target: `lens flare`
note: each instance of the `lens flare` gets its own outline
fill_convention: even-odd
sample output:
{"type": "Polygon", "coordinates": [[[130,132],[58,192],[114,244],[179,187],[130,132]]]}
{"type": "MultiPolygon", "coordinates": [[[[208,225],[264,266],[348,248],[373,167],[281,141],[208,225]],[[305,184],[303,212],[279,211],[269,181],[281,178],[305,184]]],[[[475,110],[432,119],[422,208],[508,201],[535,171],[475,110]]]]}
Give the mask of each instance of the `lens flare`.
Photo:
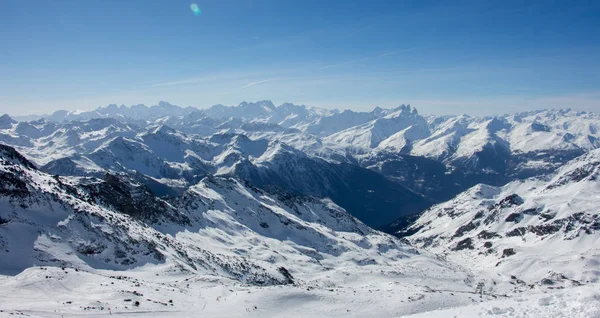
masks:
{"type": "Polygon", "coordinates": [[[199,16],[201,13],[201,11],[199,7],[196,3],[192,3],[190,6],[190,8],[194,14],[194,15],[199,16]]]}

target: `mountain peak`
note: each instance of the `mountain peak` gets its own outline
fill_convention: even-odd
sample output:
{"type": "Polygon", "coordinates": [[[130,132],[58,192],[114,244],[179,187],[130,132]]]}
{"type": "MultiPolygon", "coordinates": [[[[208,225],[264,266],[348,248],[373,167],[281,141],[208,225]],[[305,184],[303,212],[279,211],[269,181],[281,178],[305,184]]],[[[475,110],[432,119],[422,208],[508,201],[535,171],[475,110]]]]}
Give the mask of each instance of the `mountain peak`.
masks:
{"type": "Polygon", "coordinates": [[[0,143],[0,158],[5,161],[15,164],[22,165],[28,168],[33,169],[37,169],[34,165],[22,155],[12,147],[0,143]]]}
{"type": "Polygon", "coordinates": [[[150,129],[149,133],[154,134],[170,134],[178,132],[174,129],[166,125],[162,124],[152,129],[150,129]]]}
{"type": "Polygon", "coordinates": [[[277,109],[292,109],[296,108],[301,109],[307,109],[307,106],[305,105],[297,105],[293,103],[287,102],[278,106],[277,109]]]}
{"type": "Polygon", "coordinates": [[[386,117],[387,118],[411,117],[420,117],[416,109],[417,108],[413,108],[409,105],[402,105],[392,110],[386,117]]]}
{"type": "Polygon", "coordinates": [[[18,122],[14,120],[7,114],[3,114],[5,115],[0,116],[0,129],[10,128],[12,125],[13,124],[18,122]]]}
{"type": "Polygon", "coordinates": [[[241,108],[248,107],[262,107],[270,110],[274,110],[276,108],[272,101],[270,100],[262,100],[260,101],[254,102],[250,102],[244,101],[239,104],[238,107],[243,107],[241,108]]]}
{"type": "Polygon", "coordinates": [[[120,107],[116,104],[110,104],[105,107],[99,107],[98,110],[104,109],[109,110],[118,110],[119,108],[120,107]]]}
{"type": "Polygon", "coordinates": [[[170,104],[170,103],[164,101],[160,101],[157,106],[161,107],[162,108],[179,108],[178,106],[170,104]]]}

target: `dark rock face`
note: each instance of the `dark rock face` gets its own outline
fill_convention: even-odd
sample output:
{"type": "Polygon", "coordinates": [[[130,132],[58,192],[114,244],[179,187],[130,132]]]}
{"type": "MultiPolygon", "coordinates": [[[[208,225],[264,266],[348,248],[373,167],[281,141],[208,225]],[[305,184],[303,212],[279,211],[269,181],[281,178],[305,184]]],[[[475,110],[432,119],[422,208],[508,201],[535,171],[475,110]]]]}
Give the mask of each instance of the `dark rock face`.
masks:
{"type": "Polygon", "coordinates": [[[471,231],[477,228],[480,224],[481,223],[477,221],[473,221],[469,223],[458,228],[454,235],[453,234],[453,238],[462,236],[466,233],[471,231]]]}
{"type": "Polygon", "coordinates": [[[488,225],[493,224],[499,221],[498,219],[503,209],[518,206],[523,204],[524,202],[522,198],[516,194],[513,194],[506,197],[497,203],[492,205],[488,206],[485,221],[484,219],[484,224],[488,225]]]}
{"type": "Polygon", "coordinates": [[[578,182],[585,180],[590,181],[594,181],[598,179],[600,171],[600,162],[595,161],[586,164],[582,167],[580,167],[567,174],[563,176],[558,180],[554,183],[548,186],[547,189],[550,190],[561,186],[569,183],[578,182]]]}
{"type": "Polygon", "coordinates": [[[521,213],[512,213],[504,220],[507,222],[511,222],[518,223],[522,220],[523,216],[523,214],[521,213]]]}
{"type": "Polygon", "coordinates": [[[104,178],[104,182],[94,183],[86,185],[88,191],[92,200],[112,208],[119,212],[129,215],[136,219],[152,223],[158,222],[162,219],[169,220],[181,224],[189,224],[189,219],[184,215],[180,214],[177,210],[170,206],[165,202],[155,197],[145,186],[131,182],[121,177],[107,173],[104,178]]]}
{"type": "Polygon", "coordinates": [[[390,233],[394,234],[398,237],[402,237],[409,236],[416,233],[423,228],[421,226],[417,227],[410,227],[419,217],[422,213],[411,215],[402,217],[394,222],[386,226],[377,229],[386,233],[390,233]]]}
{"type": "Polygon", "coordinates": [[[506,248],[508,249],[504,249],[502,254],[502,258],[509,257],[516,254],[516,251],[512,248],[506,248]]]}
{"type": "Polygon", "coordinates": [[[502,237],[502,236],[494,232],[490,232],[483,230],[476,236],[481,239],[486,239],[486,240],[495,238],[499,238],[502,237]]]}
{"type": "Polygon", "coordinates": [[[581,233],[588,234],[592,234],[600,229],[600,214],[591,214],[580,212],[581,213],[576,213],[566,218],[557,219],[551,222],[538,225],[523,227],[519,227],[505,234],[510,237],[519,236],[523,236],[527,233],[530,232],[542,237],[554,234],[561,231],[565,233],[565,235],[569,234],[578,235],[581,233]]]}
{"type": "Polygon", "coordinates": [[[539,215],[541,211],[541,209],[539,208],[530,208],[532,209],[527,209],[522,211],[523,214],[526,215],[539,215]]]}
{"type": "Polygon", "coordinates": [[[294,284],[294,278],[288,270],[284,267],[279,267],[278,270],[278,272],[282,274],[285,279],[285,283],[283,284],[294,284]]]}
{"type": "Polygon", "coordinates": [[[550,132],[551,130],[551,128],[546,125],[543,124],[538,122],[533,122],[531,125],[531,127],[532,131],[539,132],[550,132]]]}
{"type": "Polygon", "coordinates": [[[451,250],[457,251],[467,249],[474,249],[473,242],[472,238],[466,238],[466,239],[459,241],[455,247],[451,250]]]}
{"type": "Polygon", "coordinates": [[[25,167],[34,170],[37,168],[13,148],[2,144],[0,144],[0,163],[4,164],[7,170],[0,172],[0,195],[11,197],[13,198],[24,197],[29,194],[29,189],[26,182],[20,176],[20,167],[25,167]]]}
{"type": "Polygon", "coordinates": [[[506,236],[509,237],[522,236],[526,234],[527,233],[527,229],[524,227],[520,227],[506,233],[506,236]]]}
{"type": "Polygon", "coordinates": [[[516,194],[512,194],[501,200],[498,204],[494,205],[494,207],[499,207],[504,208],[522,205],[524,201],[521,197],[516,194]]]}
{"type": "Polygon", "coordinates": [[[553,285],[556,283],[551,279],[547,278],[543,278],[545,279],[542,279],[540,283],[543,285],[553,285]]]}
{"type": "Polygon", "coordinates": [[[0,157],[4,160],[9,163],[20,165],[30,169],[38,169],[33,164],[18,152],[12,147],[0,143],[0,157]]]}
{"type": "Polygon", "coordinates": [[[0,195],[12,197],[22,197],[28,195],[29,191],[26,182],[25,182],[19,178],[14,174],[10,173],[0,172],[0,195]]]}
{"type": "Polygon", "coordinates": [[[539,236],[543,236],[553,234],[561,230],[562,226],[557,224],[542,224],[544,225],[532,226],[528,228],[529,231],[534,233],[539,236]]]}

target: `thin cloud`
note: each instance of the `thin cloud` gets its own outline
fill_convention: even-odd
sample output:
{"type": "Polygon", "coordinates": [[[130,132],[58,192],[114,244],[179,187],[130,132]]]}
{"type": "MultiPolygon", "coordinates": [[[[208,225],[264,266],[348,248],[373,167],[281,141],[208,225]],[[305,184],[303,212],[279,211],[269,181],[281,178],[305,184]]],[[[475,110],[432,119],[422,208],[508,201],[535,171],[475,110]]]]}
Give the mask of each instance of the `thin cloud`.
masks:
{"type": "Polygon", "coordinates": [[[247,84],[241,87],[241,89],[242,89],[254,86],[260,84],[277,80],[280,78],[272,78],[270,79],[269,79],[253,82],[247,84]]]}
{"type": "Polygon", "coordinates": [[[192,79],[188,79],[176,81],[153,84],[152,83],[151,87],[157,87],[172,86],[181,85],[198,83],[204,80],[204,78],[194,78],[192,79]]]}
{"type": "Polygon", "coordinates": [[[229,72],[209,73],[199,74],[198,76],[171,81],[152,84],[150,84],[150,87],[163,87],[185,85],[195,84],[207,82],[223,81],[227,82],[238,81],[244,81],[261,76],[265,77],[273,74],[272,70],[270,73],[267,69],[262,71],[246,71],[248,72],[240,71],[241,72],[235,71],[229,72]]]}
{"type": "Polygon", "coordinates": [[[391,51],[393,52],[388,52],[380,54],[378,57],[382,57],[395,55],[401,52],[402,51],[391,51]]]}
{"type": "Polygon", "coordinates": [[[358,63],[364,61],[372,59],[374,57],[365,57],[363,58],[351,61],[340,63],[327,65],[322,67],[321,69],[325,69],[337,67],[342,66],[350,65],[358,63]]]}
{"type": "Polygon", "coordinates": [[[405,49],[395,51],[387,52],[386,52],[373,56],[364,57],[359,59],[345,62],[341,63],[326,65],[321,68],[322,69],[326,69],[336,67],[345,66],[350,65],[369,60],[388,56],[396,55],[400,53],[414,50],[417,48],[409,48],[405,49]]]}

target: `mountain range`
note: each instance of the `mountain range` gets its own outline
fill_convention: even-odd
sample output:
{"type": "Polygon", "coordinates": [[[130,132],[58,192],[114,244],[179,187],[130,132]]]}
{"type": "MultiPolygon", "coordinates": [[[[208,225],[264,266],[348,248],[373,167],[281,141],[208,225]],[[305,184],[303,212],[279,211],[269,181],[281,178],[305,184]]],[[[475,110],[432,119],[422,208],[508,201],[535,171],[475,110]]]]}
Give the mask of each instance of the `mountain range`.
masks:
{"type": "Polygon", "coordinates": [[[107,106],[88,112],[59,111],[30,120],[0,116],[0,287],[0,294],[18,307],[6,307],[11,313],[43,316],[53,310],[70,312],[114,310],[122,314],[164,311],[166,316],[205,310],[209,316],[242,316],[264,307],[268,314],[283,314],[281,304],[286,304],[299,315],[307,313],[307,304],[315,304],[314,314],[326,312],[356,316],[366,316],[374,303],[388,316],[457,314],[453,307],[479,306],[479,316],[509,314],[519,308],[541,317],[548,311],[587,317],[600,308],[593,290],[598,282],[600,270],[599,232],[600,115],[570,110],[542,110],[488,117],[420,115],[413,106],[403,105],[393,109],[376,108],[370,112],[328,110],[287,103],[276,107],[270,100],[231,106],[218,105],[205,109],[181,107],[162,102],[155,106],[107,106]],[[53,294],[52,304],[45,303],[43,290],[61,288],[71,301],[53,294]],[[23,311],[16,298],[31,294],[30,311],[23,311]],[[218,308],[227,298],[238,312],[229,315],[218,308]],[[580,305],[570,313],[562,298],[580,305]],[[583,296],[568,296],[573,287],[583,296]],[[92,290],[89,294],[81,295],[80,287],[92,290]],[[402,304],[388,300],[393,294],[402,304]]]}
{"type": "Polygon", "coordinates": [[[550,173],[566,162],[600,145],[598,133],[600,115],[566,110],[546,110],[491,117],[447,116],[421,116],[414,107],[402,105],[394,109],[375,108],[372,112],[326,110],[287,103],[276,107],[268,100],[252,103],[244,102],[236,106],[216,105],[206,109],[184,108],[162,102],[155,106],[134,105],[130,107],[111,105],[87,112],[58,111],[35,121],[16,122],[7,115],[0,118],[0,141],[15,147],[42,170],[52,174],[78,176],[100,176],[107,172],[127,173],[148,186],[157,196],[178,194],[208,175],[231,176],[246,180],[258,187],[272,187],[296,194],[329,197],[370,226],[384,228],[396,219],[416,213],[435,203],[444,201],[478,183],[501,185],[511,181],[550,173]]]}

